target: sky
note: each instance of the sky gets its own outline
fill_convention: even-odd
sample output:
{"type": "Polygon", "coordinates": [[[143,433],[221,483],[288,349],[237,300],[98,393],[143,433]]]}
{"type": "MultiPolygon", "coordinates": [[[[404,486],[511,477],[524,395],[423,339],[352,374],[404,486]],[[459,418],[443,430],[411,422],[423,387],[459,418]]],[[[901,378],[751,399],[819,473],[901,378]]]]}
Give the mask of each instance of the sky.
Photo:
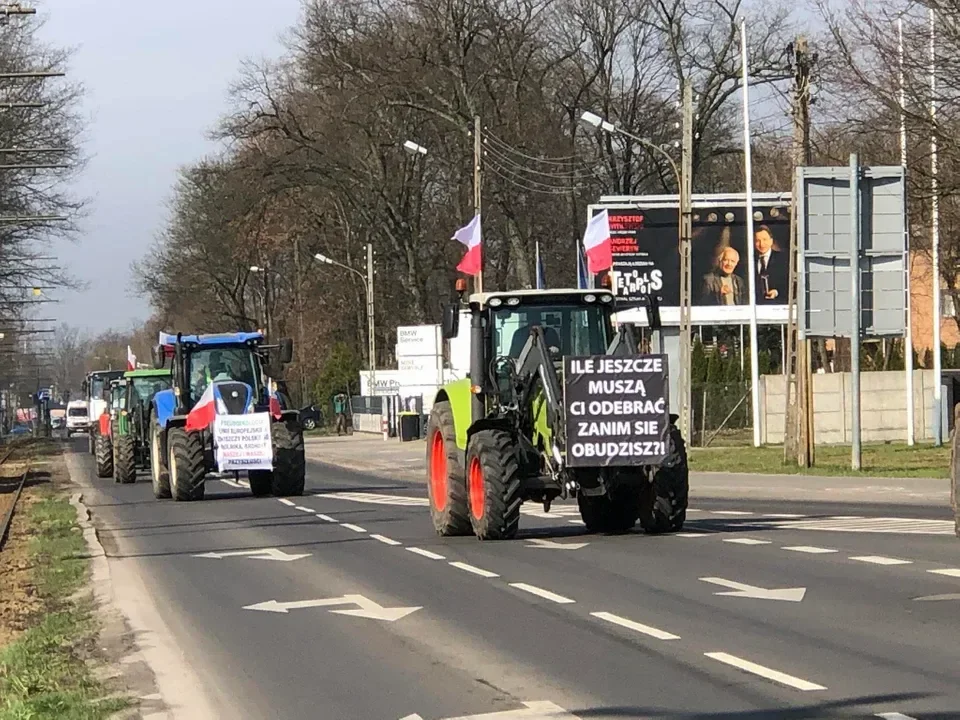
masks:
{"type": "Polygon", "coordinates": [[[55,252],[62,266],[89,287],[82,291],[61,293],[53,317],[91,332],[135,327],[150,315],[148,302],[130,291],[131,263],[144,255],[164,225],[178,169],[216,149],[207,136],[228,108],[228,91],[244,60],[279,57],[283,52],[282,38],[298,21],[301,0],[165,0],[162,4],[138,0],[37,0],[33,22],[41,21],[40,38],[47,44],[75,49],[68,71],[69,78],[84,85],[87,91],[81,111],[87,123],[82,145],[89,162],[74,186],[76,193],[90,201],[77,244],[59,243],[55,252]]]}

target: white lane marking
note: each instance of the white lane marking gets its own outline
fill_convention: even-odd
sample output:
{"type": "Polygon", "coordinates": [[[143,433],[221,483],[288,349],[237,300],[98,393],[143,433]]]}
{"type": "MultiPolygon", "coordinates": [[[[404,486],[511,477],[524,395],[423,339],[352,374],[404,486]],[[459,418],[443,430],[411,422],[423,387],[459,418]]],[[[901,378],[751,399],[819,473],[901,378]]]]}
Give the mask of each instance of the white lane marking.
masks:
{"type": "Polygon", "coordinates": [[[851,556],[850,560],[886,566],[891,565],[897,565],[912,564],[912,561],[903,560],[882,556],[851,556]]]}
{"type": "Polygon", "coordinates": [[[737,516],[749,516],[755,513],[744,511],[715,511],[708,511],[712,514],[718,515],[737,516]]]}
{"type": "Polygon", "coordinates": [[[841,532],[916,535],[953,535],[955,531],[953,521],[900,518],[846,516],[833,516],[824,518],[809,518],[798,520],[757,520],[758,524],[774,527],[779,529],[841,532]]]}
{"type": "Polygon", "coordinates": [[[238,481],[241,487],[248,488],[248,490],[250,486],[249,484],[249,480],[245,479],[241,479],[238,481]]]}
{"type": "Polygon", "coordinates": [[[826,554],[839,552],[837,551],[838,550],[814,546],[786,546],[782,548],[784,550],[810,554],[826,554]]]}
{"type": "Polygon", "coordinates": [[[297,504],[285,498],[281,498],[277,501],[288,506],[293,507],[297,504]]]}
{"type": "Polygon", "coordinates": [[[452,566],[457,568],[480,576],[486,578],[495,578],[500,576],[497,574],[469,564],[458,561],[448,563],[452,566]]]}
{"type": "Polygon", "coordinates": [[[898,712],[889,712],[887,713],[879,713],[875,715],[875,717],[882,718],[886,720],[917,720],[911,716],[905,715],[898,712]]]}
{"type": "Polygon", "coordinates": [[[591,616],[661,640],[680,640],[680,636],[646,625],[606,612],[591,612],[591,616]]]}
{"type": "Polygon", "coordinates": [[[947,576],[950,577],[960,577],[960,569],[949,568],[951,569],[946,569],[928,570],[929,573],[947,576]]]}
{"type": "Polygon", "coordinates": [[[429,506],[429,500],[425,498],[409,496],[377,494],[378,493],[354,492],[336,492],[332,493],[315,493],[314,497],[326,499],[331,499],[363,503],[400,506],[429,506]]]}
{"type": "Polygon", "coordinates": [[[296,554],[290,554],[278,548],[264,548],[257,549],[217,552],[210,552],[194,555],[194,557],[219,559],[233,557],[247,557],[251,559],[258,559],[276,561],[289,562],[311,556],[310,553],[296,554]]]}
{"type": "Polygon", "coordinates": [[[335,523],[339,521],[336,520],[330,516],[325,514],[321,514],[319,513],[315,515],[318,517],[318,518],[327,522],[335,523]]]}
{"type": "Polygon", "coordinates": [[[690,533],[677,533],[674,535],[675,537],[690,538],[696,538],[707,537],[713,533],[710,533],[688,532],[690,533]]]}
{"type": "Polygon", "coordinates": [[[231,479],[223,478],[218,479],[223,483],[235,488],[242,488],[243,486],[239,483],[231,479]]]}
{"type": "Polygon", "coordinates": [[[805,594],[806,588],[802,587],[786,588],[763,588],[716,577],[701,577],[701,581],[733,589],[729,592],[714,593],[719,596],[726,596],[770,600],[801,602],[805,594]]]}
{"type": "Polygon", "coordinates": [[[510,586],[559,604],[569,604],[574,603],[577,601],[538,587],[524,583],[510,583],[510,586]]]}
{"type": "Polygon", "coordinates": [[[359,533],[363,533],[368,532],[363,528],[354,524],[346,523],[341,523],[342,528],[343,527],[359,533]]]}
{"type": "Polygon", "coordinates": [[[771,541],[754,539],[752,538],[734,538],[732,539],[724,539],[723,542],[746,545],[760,545],[771,544],[771,541]]]}
{"type": "Polygon", "coordinates": [[[401,545],[401,543],[397,541],[387,537],[377,534],[371,534],[371,538],[375,539],[384,544],[394,546],[401,545]]]}
{"type": "Polygon", "coordinates": [[[411,552],[433,560],[444,560],[445,556],[417,547],[408,547],[405,549],[411,552]]]}
{"type": "Polygon", "coordinates": [[[802,691],[827,690],[825,686],[819,685],[803,679],[795,677],[723,652],[707,652],[705,656],[742,670],[802,691]]]}
{"type": "Polygon", "coordinates": [[[787,513],[770,513],[763,516],[767,518],[790,519],[795,519],[804,518],[805,516],[801,514],[787,513]]]}
{"type": "Polygon", "coordinates": [[[307,507],[301,506],[297,505],[299,506],[295,506],[295,510],[296,509],[303,512],[314,513],[313,509],[307,507]]]}

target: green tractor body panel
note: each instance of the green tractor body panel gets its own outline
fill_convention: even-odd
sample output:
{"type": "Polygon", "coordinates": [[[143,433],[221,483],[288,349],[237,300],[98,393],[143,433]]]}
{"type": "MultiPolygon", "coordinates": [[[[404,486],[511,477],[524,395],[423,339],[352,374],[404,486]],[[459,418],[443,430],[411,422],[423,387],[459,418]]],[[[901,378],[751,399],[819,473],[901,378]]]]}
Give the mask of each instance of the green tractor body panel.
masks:
{"type": "Polygon", "coordinates": [[[468,431],[472,422],[471,411],[471,385],[469,377],[446,384],[438,394],[435,401],[441,401],[445,399],[449,401],[454,417],[456,432],[457,447],[466,452],[468,431]]]}
{"type": "Polygon", "coordinates": [[[140,378],[161,377],[172,378],[172,371],[166,367],[162,369],[141,369],[125,372],[123,376],[125,378],[140,378]]]}

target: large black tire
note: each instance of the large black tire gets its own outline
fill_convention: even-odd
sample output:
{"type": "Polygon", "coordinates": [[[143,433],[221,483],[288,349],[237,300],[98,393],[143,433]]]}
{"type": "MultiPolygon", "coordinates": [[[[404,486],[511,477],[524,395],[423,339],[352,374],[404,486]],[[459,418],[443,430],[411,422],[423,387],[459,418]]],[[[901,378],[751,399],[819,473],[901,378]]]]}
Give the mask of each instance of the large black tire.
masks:
{"type": "Polygon", "coordinates": [[[678,428],[671,423],[668,433],[667,457],[656,470],[652,483],[647,490],[641,503],[640,522],[645,532],[654,534],[679,531],[685,522],[689,491],[689,472],[685,442],[678,428]]]}
{"type": "Polygon", "coordinates": [[[150,466],[152,487],[154,495],[157,499],[166,499],[171,497],[170,478],[165,455],[162,451],[159,424],[155,414],[151,414],[149,439],[150,447],[150,466]]]}
{"type": "Polygon", "coordinates": [[[449,401],[441,401],[434,404],[429,417],[427,428],[426,470],[431,519],[436,532],[441,536],[462,536],[471,533],[472,529],[468,514],[468,504],[463,455],[456,442],[456,431],[453,413],[449,401]]]}
{"type": "Polygon", "coordinates": [[[135,440],[133,435],[127,434],[116,437],[114,444],[114,477],[117,482],[127,484],[136,482],[136,453],[135,440]]]}
{"type": "Polygon", "coordinates": [[[248,472],[249,486],[254,497],[265,497],[271,495],[273,487],[273,474],[271,471],[259,470],[252,470],[248,472]]]}
{"type": "MultiPolygon", "coordinates": [[[[303,496],[305,484],[305,458],[303,434],[298,422],[292,419],[273,422],[271,427],[274,457],[274,469],[272,473],[272,492],[275,497],[303,496]]],[[[254,484],[251,480],[251,491],[254,484]]]]}
{"type": "Polygon", "coordinates": [[[469,518],[475,535],[482,540],[510,539],[516,536],[519,527],[522,481],[521,466],[517,451],[518,444],[511,432],[498,429],[479,430],[469,438],[466,458],[469,505],[469,518]]]}
{"type": "Polygon", "coordinates": [[[182,428],[173,428],[168,431],[168,465],[170,476],[170,490],[175,501],[195,501],[204,499],[205,481],[206,472],[202,434],[198,432],[188,432],[182,428]]]}
{"type": "Polygon", "coordinates": [[[588,531],[599,533],[625,533],[630,531],[636,523],[640,513],[640,501],[644,488],[636,486],[622,486],[603,496],[588,496],[581,494],[577,497],[581,517],[588,531]]]}
{"type": "Polygon", "coordinates": [[[95,441],[95,456],[97,475],[100,478],[112,477],[114,467],[111,437],[97,434],[95,441]]]}

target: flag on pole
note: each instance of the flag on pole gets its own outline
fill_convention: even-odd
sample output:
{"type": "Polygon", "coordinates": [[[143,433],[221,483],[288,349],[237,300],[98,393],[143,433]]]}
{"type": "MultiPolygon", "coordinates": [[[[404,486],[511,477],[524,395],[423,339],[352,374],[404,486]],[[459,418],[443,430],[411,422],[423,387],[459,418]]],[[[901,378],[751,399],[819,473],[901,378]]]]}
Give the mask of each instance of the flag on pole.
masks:
{"type": "Polygon", "coordinates": [[[539,241],[535,242],[536,262],[536,289],[546,289],[545,274],[544,266],[540,250],[539,241]]]}
{"type": "Polygon", "coordinates": [[[467,247],[467,251],[458,265],[457,270],[465,274],[475,276],[481,272],[482,266],[482,245],[481,218],[479,212],[467,225],[457,230],[452,239],[457,240],[467,247]]]}
{"type": "Polygon", "coordinates": [[[128,344],[127,351],[127,370],[136,370],[137,367],[136,362],[136,356],[132,352],[131,348],[128,344]]]}
{"type": "Polygon", "coordinates": [[[583,244],[587,261],[587,268],[590,273],[595,274],[612,268],[612,245],[609,224],[608,211],[605,209],[591,218],[587,225],[583,240],[583,244]]]}
{"type": "Polygon", "coordinates": [[[277,392],[277,382],[271,379],[268,386],[269,404],[269,412],[274,418],[279,420],[282,416],[282,411],[280,401],[277,392]]]}
{"type": "Polygon", "coordinates": [[[578,289],[588,289],[586,266],[586,263],[582,246],[577,246],[577,273],[578,289]]]}
{"type": "Polygon", "coordinates": [[[216,409],[213,383],[210,382],[197,402],[189,412],[186,419],[186,430],[189,431],[205,429],[213,422],[216,414],[216,409]]]}

